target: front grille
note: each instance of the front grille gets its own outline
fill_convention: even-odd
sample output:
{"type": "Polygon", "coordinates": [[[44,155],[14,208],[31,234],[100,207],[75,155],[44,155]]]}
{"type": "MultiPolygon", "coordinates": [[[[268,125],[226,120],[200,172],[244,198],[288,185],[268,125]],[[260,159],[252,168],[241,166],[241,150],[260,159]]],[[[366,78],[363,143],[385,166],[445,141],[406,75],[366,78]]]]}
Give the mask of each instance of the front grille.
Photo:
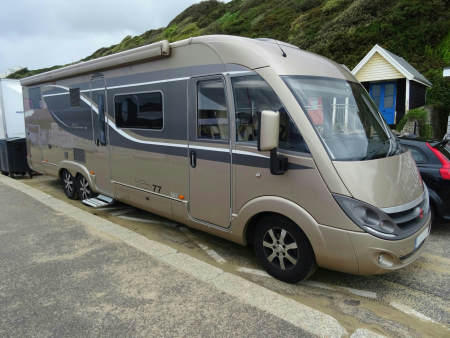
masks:
{"type": "Polygon", "coordinates": [[[395,208],[387,208],[383,210],[397,225],[400,229],[408,233],[412,233],[416,231],[423,226],[428,216],[429,207],[428,190],[424,185],[424,192],[422,196],[417,200],[413,204],[409,203],[406,205],[407,209],[403,209],[402,206],[395,208]],[[400,211],[396,210],[400,209],[400,211]]]}

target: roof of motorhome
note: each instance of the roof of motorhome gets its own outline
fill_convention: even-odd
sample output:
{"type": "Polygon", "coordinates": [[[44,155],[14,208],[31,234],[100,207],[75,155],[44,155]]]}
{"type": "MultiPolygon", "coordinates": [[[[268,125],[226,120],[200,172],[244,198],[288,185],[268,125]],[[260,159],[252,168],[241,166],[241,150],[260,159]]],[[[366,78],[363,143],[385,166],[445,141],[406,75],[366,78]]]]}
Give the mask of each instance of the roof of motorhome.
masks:
{"type": "Polygon", "coordinates": [[[207,35],[187,39],[171,43],[166,40],[99,58],[74,64],[61,68],[22,79],[21,84],[25,86],[33,85],[70,77],[142,62],[169,57],[173,48],[178,48],[189,45],[202,44],[209,46],[217,55],[218,59],[223,63],[239,64],[251,69],[265,67],[270,65],[279,75],[288,75],[293,74],[327,76],[356,81],[352,75],[341,66],[326,58],[303,50],[291,44],[271,39],[254,39],[242,37],[225,35],[207,35]]]}

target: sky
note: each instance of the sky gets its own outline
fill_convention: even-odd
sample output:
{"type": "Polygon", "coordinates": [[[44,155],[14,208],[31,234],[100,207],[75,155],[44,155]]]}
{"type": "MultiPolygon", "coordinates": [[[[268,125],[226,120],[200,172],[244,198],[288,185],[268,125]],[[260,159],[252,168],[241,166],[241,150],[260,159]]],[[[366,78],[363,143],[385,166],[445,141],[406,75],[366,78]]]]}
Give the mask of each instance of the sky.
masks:
{"type": "Polygon", "coordinates": [[[64,64],[79,60],[91,54],[99,48],[118,43],[127,35],[138,35],[150,29],[166,26],[175,16],[191,5],[201,0],[127,0],[123,1],[101,0],[0,0],[0,75],[4,74],[8,69],[25,67],[32,69],[47,67],[59,64],[64,64]]]}

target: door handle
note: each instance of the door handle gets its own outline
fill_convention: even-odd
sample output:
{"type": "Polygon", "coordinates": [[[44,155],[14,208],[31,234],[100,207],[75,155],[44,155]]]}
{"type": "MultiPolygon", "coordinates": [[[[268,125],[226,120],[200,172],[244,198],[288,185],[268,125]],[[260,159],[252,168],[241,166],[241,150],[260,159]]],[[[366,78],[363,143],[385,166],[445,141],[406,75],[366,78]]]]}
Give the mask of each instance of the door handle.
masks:
{"type": "Polygon", "coordinates": [[[195,168],[196,166],[196,152],[193,150],[191,150],[190,153],[190,164],[192,168],[195,168]]]}

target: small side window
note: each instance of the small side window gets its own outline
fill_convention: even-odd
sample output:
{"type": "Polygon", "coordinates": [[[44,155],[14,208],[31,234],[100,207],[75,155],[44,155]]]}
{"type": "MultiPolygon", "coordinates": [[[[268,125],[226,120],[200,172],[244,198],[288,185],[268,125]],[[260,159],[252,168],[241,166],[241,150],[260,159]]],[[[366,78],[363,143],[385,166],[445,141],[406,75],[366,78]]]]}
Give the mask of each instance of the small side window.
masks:
{"type": "Polygon", "coordinates": [[[153,92],[149,93],[129,94],[115,96],[114,100],[115,104],[115,118],[117,126],[123,128],[148,129],[159,130],[163,129],[163,105],[162,94],[159,92],[153,92]]]}
{"type": "Polygon", "coordinates": [[[105,110],[105,95],[101,93],[98,97],[98,116],[99,140],[100,144],[105,145],[106,145],[106,131],[105,110]]]}
{"type": "Polygon", "coordinates": [[[41,107],[41,91],[40,87],[29,88],[29,108],[32,109],[40,109],[41,107]]]}
{"type": "Polygon", "coordinates": [[[197,138],[204,139],[225,140],[229,140],[229,134],[228,115],[226,101],[224,84],[221,79],[215,79],[213,80],[207,80],[198,82],[197,87],[197,138]]]}
{"type": "Polygon", "coordinates": [[[79,107],[80,105],[80,88],[70,88],[69,92],[70,96],[70,105],[73,107],[79,107]]]}

